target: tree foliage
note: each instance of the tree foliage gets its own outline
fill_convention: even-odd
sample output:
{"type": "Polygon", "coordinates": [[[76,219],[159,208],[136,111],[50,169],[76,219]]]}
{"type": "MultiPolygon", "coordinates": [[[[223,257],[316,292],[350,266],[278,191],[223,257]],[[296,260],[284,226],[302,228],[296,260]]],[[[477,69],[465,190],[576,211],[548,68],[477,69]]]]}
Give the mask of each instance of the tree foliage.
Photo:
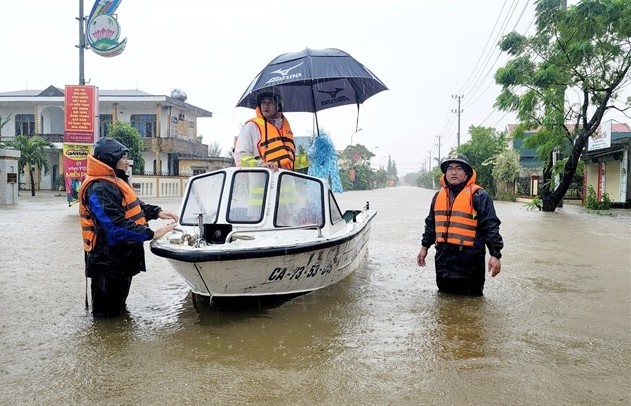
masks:
{"type": "Polygon", "coordinates": [[[129,149],[128,158],[133,160],[132,173],[137,175],[142,173],[142,169],[145,167],[145,162],[142,156],[143,146],[143,141],[137,129],[129,123],[115,120],[109,128],[108,137],[118,141],[129,149]]]}
{"type": "Polygon", "coordinates": [[[495,158],[492,173],[497,182],[514,182],[518,179],[520,170],[519,154],[514,150],[506,150],[501,153],[495,158]]]}
{"type": "Polygon", "coordinates": [[[21,154],[18,160],[18,166],[20,169],[20,173],[28,172],[30,179],[31,195],[35,197],[35,178],[34,173],[35,169],[41,172],[48,173],[50,167],[46,155],[46,151],[53,148],[53,144],[38,135],[32,136],[19,135],[5,144],[10,148],[19,150],[21,154]]]}
{"type": "Polygon", "coordinates": [[[216,141],[212,141],[208,146],[208,156],[211,157],[220,157],[222,153],[222,149],[218,142],[216,141]]]}
{"type": "Polygon", "coordinates": [[[625,110],[629,108],[619,101],[619,91],[630,81],[629,72],[631,65],[631,2],[627,0],[584,0],[566,9],[562,9],[560,0],[538,0],[536,7],[537,32],[529,38],[512,31],[500,41],[499,47],[512,57],[506,65],[498,69],[495,75],[496,82],[503,88],[495,103],[500,110],[516,112],[520,124],[515,133],[520,134],[530,129],[538,132],[528,140],[528,147],[535,147],[540,158],[544,160],[542,193],[543,211],[554,211],[568,189],[577,168],[579,160],[588,140],[598,129],[605,113],[610,109],[625,110]],[[556,148],[566,159],[559,185],[552,185],[552,156],[556,148]]]}
{"type": "Polygon", "coordinates": [[[497,131],[494,127],[470,126],[469,131],[471,139],[466,143],[460,145],[457,152],[465,155],[477,174],[477,183],[493,194],[495,189],[492,173],[493,167],[493,158],[507,148],[505,134],[497,131]]]}

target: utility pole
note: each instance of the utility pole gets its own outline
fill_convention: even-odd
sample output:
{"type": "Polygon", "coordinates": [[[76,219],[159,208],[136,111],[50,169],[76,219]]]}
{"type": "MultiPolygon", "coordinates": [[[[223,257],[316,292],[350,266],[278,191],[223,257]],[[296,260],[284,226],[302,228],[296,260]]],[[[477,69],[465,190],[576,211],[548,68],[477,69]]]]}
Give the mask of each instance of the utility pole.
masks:
{"type": "Polygon", "coordinates": [[[434,190],[436,189],[435,184],[435,180],[433,175],[432,174],[432,163],[431,154],[431,150],[429,150],[429,169],[428,173],[429,173],[432,179],[432,189],[434,190]]]}
{"type": "Polygon", "coordinates": [[[438,149],[438,157],[439,163],[440,165],[441,155],[441,135],[438,135],[438,145],[437,143],[438,149]]]}
{"type": "Polygon", "coordinates": [[[456,114],[458,118],[457,140],[457,148],[461,147],[460,146],[460,133],[461,113],[464,111],[460,108],[461,104],[461,99],[465,96],[463,95],[452,95],[452,98],[456,99],[458,103],[458,107],[456,110],[452,110],[452,112],[456,114]]]}
{"type": "Polygon", "coordinates": [[[78,44],[79,52],[79,85],[85,85],[84,66],[84,60],[85,40],[84,23],[85,19],[83,7],[83,0],[79,0],[79,16],[77,19],[79,22],[79,46],[78,44]]]}

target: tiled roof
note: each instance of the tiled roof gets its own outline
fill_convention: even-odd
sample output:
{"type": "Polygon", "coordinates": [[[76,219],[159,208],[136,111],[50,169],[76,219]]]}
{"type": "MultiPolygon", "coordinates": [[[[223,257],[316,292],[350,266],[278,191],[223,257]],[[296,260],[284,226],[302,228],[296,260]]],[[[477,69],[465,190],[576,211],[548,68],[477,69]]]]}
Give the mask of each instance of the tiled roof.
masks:
{"type": "MultiPolygon", "coordinates": [[[[137,89],[117,90],[113,90],[99,89],[99,96],[116,96],[120,97],[147,96],[152,96],[152,94],[137,89]]],[[[43,91],[48,89],[41,90],[22,90],[6,92],[0,92],[0,97],[12,97],[10,96],[19,97],[35,97],[40,96],[43,91]]],[[[65,92],[65,88],[57,88],[62,96],[65,92]]],[[[50,89],[51,87],[47,88],[50,89]]]]}

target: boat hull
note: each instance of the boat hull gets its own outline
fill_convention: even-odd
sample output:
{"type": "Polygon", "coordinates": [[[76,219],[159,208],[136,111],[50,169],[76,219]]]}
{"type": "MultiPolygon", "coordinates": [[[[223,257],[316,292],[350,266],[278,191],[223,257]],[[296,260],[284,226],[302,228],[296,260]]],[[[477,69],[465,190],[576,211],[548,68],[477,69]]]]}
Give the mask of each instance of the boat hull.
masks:
{"type": "MultiPolygon", "coordinates": [[[[302,247],[286,247],[285,251],[287,255],[266,256],[254,255],[248,259],[245,253],[234,252],[232,255],[240,259],[228,259],[225,251],[214,256],[223,259],[195,262],[189,262],[184,255],[164,255],[174,269],[188,284],[195,294],[213,297],[232,297],[282,295],[309,292],[337,283],[358,269],[368,252],[368,242],[370,229],[370,219],[349,237],[336,240],[328,240],[302,247]]],[[[212,252],[206,255],[212,257],[212,252]]]]}

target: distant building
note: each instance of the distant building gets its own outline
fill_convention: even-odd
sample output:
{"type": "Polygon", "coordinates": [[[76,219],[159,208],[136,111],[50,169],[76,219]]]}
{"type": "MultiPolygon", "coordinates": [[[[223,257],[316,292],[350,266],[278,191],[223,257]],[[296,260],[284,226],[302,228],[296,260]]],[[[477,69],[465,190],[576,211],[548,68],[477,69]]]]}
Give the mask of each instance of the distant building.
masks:
{"type": "MultiPolygon", "coordinates": [[[[112,122],[119,120],[129,123],[138,130],[144,142],[143,158],[146,164],[141,170],[142,174],[169,176],[188,176],[227,166],[231,160],[225,158],[208,158],[208,145],[203,144],[198,133],[198,118],[212,118],[211,112],[186,102],[186,94],[179,90],[172,91],[170,95],[154,95],[138,90],[99,90],[99,133],[104,136],[112,122]]],[[[51,142],[55,147],[47,158],[51,164],[51,171],[47,174],[39,174],[37,181],[37,189],[53,189],[58,175],[63,172],[63,156],[62,151],[64,128],[64,89],[51,86],[43,90],[26,90],[0,93],[0,116],[4,118],[11,114],[11,121],[2,128],[2,141],[11,139],[18,135],[39,135],[51,142]]]]}
{"type": "MultiPolygon", "coordinates": [[[[568,191],[569,197],[576,197],[585,198],[588,187],[593,186],[599,200],[605,192],[618,208],[631,202],[631,179],[628,175],[631,165],[629,159],[629,150],[631,146],[631,129],[628,124],[615,122],[608,120],[601,123],[601,128],[597,135],[608,142],[596,144],[591,140],[580,157],[585,163],[585,170],[583,174],[568,191]],[[604,127],[608,130],[603,132],[604,127]]],[[[524,140],[536,132],[536,130],[525,132],[520,138],[514,135],[517,124],[508,124],[507,129],[507,140],[509,149],[515,149],[520,155],[520,164],[521,168],[518,185],[518,193],[534,196],[539,194],[540,182],[542,178],[543,163],[536,155],[535,150],[524,147],[524,140]]],[[[559,155],[557,159],[563,159],[559,155]]]]}
{"type": "Polygon", "coordinates": [[[615,207],[631,207],[631,178],[629,174],[631,167],[629,152],[631,148],[631,129],[628,124],[612,122],[602,122],[600,131],[595,137],[610,138],[599,145],[595,142],[589,143],[581,158],[586,162],[585,173],[585,191],[590,186],[595,190],[599,202],[606,192],[615,207]]]}

